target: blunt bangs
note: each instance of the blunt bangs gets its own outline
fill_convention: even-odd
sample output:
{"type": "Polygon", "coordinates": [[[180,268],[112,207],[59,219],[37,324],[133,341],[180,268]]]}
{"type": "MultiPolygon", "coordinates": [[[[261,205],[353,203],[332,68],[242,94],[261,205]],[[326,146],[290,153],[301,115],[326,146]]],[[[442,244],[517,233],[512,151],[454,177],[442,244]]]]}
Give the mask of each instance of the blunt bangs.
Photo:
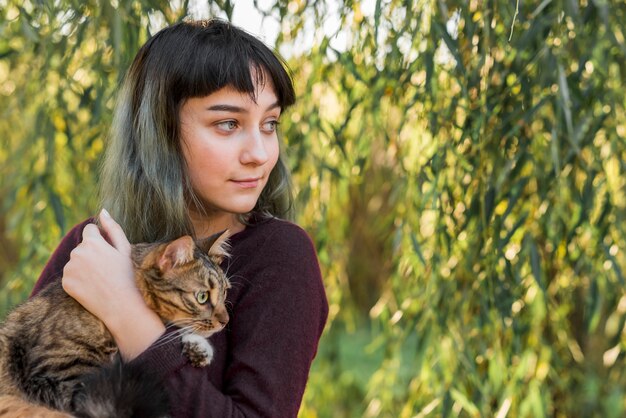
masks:
{"type": "Polygon", "coordinates": [[[155,37],[155,41],[165,43],[159,48],[164,57],[169,55],[169,69],[171,85],[165,87],[165,91],[170,91],[174,95],[173,102],[179,104],[187,98],[205,96],[215,92],[224,87],[230,86],[243,93],[251,94],[252,100],[256,100],[256,86],[265,86],[267,77],[272,82],[281,108],[285,109],[295,102],[295,93],[290,75],[286,69],[286,64],[279,58],[262,42],[250,34],[219,19],[203,21],[181,22],[158,33],[155,37]],[[165,49],[173,55],[165,54],[165,49]]]}

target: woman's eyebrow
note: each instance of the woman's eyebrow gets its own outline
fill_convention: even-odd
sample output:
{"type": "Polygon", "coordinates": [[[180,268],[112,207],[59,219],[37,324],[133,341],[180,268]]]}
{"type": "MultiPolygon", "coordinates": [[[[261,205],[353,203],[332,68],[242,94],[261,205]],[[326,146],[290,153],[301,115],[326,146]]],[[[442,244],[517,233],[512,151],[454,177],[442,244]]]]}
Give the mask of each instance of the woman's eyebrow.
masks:
{"type": "Polygon", "coordinates": [[[222,111],[238,113],[243,113],[247,112],[247,110],[241,107],[232,105],[222,104],[218,104],[206,108],[206,110],[213,111],[222,111]]]}
{"type": "MultiPolygon", "coordinates": [[[[223,104],[218,104],[207,107],[206,110],[211,111],[220,111],[238,113],[246,113],[249,111],[245,108],[233,105],[223,104]]],[[[269,111],[281,107],[278,101],[267,107],[266,111],[269,111]]]]}
{"type": "Polygon", "coordinates": [[[281,108],[281,106],[279,102],[278,101],[267,107],[266,111],[268,111],[272,110],[276,108],[281,108]]]}

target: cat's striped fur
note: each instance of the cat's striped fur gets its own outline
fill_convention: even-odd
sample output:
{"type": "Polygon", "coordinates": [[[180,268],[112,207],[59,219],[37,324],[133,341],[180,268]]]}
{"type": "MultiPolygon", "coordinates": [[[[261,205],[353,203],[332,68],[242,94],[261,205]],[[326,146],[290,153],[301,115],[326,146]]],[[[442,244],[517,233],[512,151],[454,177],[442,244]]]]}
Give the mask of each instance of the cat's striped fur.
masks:
{"type": "MultiPolygon", "coordinates": [[[[106,416],[99,412],[84,411],[85,402],[105,402],[90,396],[86,378],[92,379],[115,362],[118,350],[111,335],[102,322],[64,292],[59,279],[11,312],[0,329],[0,416],[20,416],[17,410],[31,408],[24,416],[41,416],[37,405],[72,414],[80,410],[80,416],[106,416]]],[[[165,324],[174,324],[184,330],[181,334],[196,334],[205,338],[183,343],[185,353],[194,365],[201,366],[208,364],[212,350],[205,337],[222,329],[229,319],[224,303],[229,283],[218,263],[226,256],[225,248],[226,232],[196,243],[189,236],[167,243],[133,245],[132,256],[135,269],[135,281],[147,304],[158,314],[165,324]]],[[[119,410],[110,412],[112,417],[134,416],[119,410]]],[[[63,416],[51,411],[49,417],[63,416]]]]}

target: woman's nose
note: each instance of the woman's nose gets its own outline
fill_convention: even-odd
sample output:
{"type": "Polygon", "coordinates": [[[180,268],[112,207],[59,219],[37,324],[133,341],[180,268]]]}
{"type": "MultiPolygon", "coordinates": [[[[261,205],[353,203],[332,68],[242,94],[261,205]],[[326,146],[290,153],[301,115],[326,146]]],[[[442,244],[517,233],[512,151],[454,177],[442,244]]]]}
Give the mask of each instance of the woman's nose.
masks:
{"type": "Polygon", "coordinates": [[[244,164],[252,164],[261,165],[267,162],[269,158],[266,141],[270,139],[265,137],[259,130],[249,133],[244,144],[241,155],[241,162],[244,164]]]}

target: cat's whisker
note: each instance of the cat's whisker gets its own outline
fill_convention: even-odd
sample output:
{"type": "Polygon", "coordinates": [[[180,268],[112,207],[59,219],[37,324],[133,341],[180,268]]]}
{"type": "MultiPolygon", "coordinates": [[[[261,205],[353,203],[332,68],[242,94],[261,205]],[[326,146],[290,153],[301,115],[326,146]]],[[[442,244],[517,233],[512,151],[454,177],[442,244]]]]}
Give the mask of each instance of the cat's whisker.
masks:
{"type": "Polygon", "coordinates": [[[177,338],[180,336],[181,332],[180,330],[177,330],[173,332],[166,335],[161,338],[155,346],[159,346],[177,338]]]}
{"type": "Polygon", "coordinates": [[[224,275],[227,279],[228,278],[230,277],[229,273],[231,265],[230,263],[229,263],[226,268],[226,272],[225,270],[224,275]]]}
{"type": "Polygon", "coordinates": [[[174,335],[176,336],[170,335],[168,335],[168,336],[162,339],[153,346],[153,348],[156,348],[161,347],[170,343],[173,341],[177,340],[179,337],[179,335],[174,335]]]}
{"type": "Polygon", "coordinates": [[[160,347],[169,343],[181,337],[194,331],[194,327],[190,326],[183,327],[163,337],[159,342],[154,345],[155,348],[160,347]]]}
{"type": "Polygon", "coordinates": [[[227,277],[231,287],[236,288],[234,287],[242,286],[242,282],[247,280],[244,276],[240,275],[233,275],[232,277],[228,275],[225,276],[227,277]]]}
{"type": "Polygon", "coordinates": [[[191,325],[184,326],[181,326],[180,329],[177,330],[171,333],[170,335],[181,335],[185,334],[191,329],[193,329],[193,325],[189,324],[191,325]]]}
{"type": "Polygon", "coordinates": [[[191,318],[181,318],[183,319],[179,319],[168,322],[168,323],[165,328],[178,327],[188,324],[192,324],[195,320],[191,318]]]}

